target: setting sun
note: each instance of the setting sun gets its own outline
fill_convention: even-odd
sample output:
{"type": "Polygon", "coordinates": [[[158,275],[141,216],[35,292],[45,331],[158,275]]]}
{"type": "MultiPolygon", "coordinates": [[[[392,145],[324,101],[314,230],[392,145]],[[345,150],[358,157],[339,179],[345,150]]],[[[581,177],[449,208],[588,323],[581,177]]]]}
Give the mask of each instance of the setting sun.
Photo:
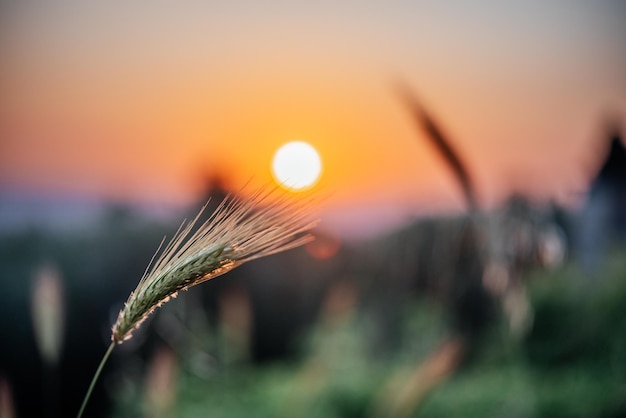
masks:
{"type": "Polygon", "coordinates": [[[281,186],[294,191],[298,191],[306,189],[314,185],[321,175],[322,164],[319,154],[315,148],[307,142],[299,141],[292,141],[281,146],[274,155],[272,163],[272,172],[276,180],[281,186]]]}

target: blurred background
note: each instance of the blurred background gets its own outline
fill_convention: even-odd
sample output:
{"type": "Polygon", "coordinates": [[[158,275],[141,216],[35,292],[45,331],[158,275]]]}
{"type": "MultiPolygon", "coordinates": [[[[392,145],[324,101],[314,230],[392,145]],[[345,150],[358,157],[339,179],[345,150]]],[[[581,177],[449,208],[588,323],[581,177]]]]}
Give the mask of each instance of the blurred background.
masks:
{"type": "Polygon", "coordinates": [[[626,168],[626,4],[617,0],[575,1],[507,3],[484,2],[282,2],[108,2],[100,4],[2,1],[0,15],[0,417],[75,416],[95,370],[110,341],[110,327],[161,241],[209,200],[213,208],[228,192],[245,196],[259,186],[278,187],[295,200],[314,197],[320,220],[315,241],[301,248],[253,262],[182,295],[159,310],[132,339],[115,350],[95,390],[85,415],[107,417],[278,417],[453,417],[457,416],[618,417],[626,415],[626,168]],[[276,151],[290,141],[305,141],[313,151],[313,157],[290,152],[280,161],[276,151]],[[300,175],[309,180],[297,187],[289,182],[300,175]]]}

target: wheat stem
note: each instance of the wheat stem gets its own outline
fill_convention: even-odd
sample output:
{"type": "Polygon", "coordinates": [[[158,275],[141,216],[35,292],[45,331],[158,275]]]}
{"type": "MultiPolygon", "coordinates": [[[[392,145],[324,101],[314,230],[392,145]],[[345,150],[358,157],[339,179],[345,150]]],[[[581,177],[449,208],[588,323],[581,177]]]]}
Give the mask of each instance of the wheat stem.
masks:
{"type": "Polygon", "coordinates": [[[104,355],[93,377],[90,385],[86,394],[84,398],[80,409],[77,415],[77,418],[81,418],[82,415],[89,399],[101,372],[116,344],[113,340],[104,355]]]}
{"type": "Polygon", "coordinates": [[[112,328],[111,343],[96,372],[78,414],[80,418],[103,367],[115,346],[130,338],[132,334],[149,315],[180,292],[221,275],[246,262],[294,248],[307,242],[312,238],[308,233],[317,222],[310,220],[309,205],[290,203],[284,198],[273,199],[272,191],[257,190],[248,200],[228,196],[203,223],[197,226],[206,204],[193,221],[183,224],[162,251],[163,241],[148,265],[135,290],[131,293],[112,328]]]}

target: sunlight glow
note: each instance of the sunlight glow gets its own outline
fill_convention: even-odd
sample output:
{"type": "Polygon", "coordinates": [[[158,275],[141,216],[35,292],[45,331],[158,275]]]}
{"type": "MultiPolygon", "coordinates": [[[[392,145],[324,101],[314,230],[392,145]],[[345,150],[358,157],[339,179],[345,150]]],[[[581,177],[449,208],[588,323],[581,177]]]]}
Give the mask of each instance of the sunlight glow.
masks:
{"type": "Polygon", "coordinates": [[[322,169],[321,159],[318,152],[313,146],[306,142],[300,141],[292,141],[283,145],[275,152],[272,164],[272,172],[277,182],[281,186],[293,191],[300,191],[312,187],[320,177],[322,169]]]}

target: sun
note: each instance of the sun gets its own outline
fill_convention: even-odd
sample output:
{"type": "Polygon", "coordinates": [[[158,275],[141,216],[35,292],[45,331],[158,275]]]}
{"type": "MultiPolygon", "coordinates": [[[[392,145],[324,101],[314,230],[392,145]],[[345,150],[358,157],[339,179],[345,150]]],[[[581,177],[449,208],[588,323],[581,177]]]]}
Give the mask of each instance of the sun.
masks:
{"type": "Polygon", "coordinates": [[[292,141],[284,144],[275,152],[272,163],[272,172],[277,183],[284,188],[294,191],[300,191],[305,190],[311,187],[319,180],[322,170],[322,164],[320,156],[316,149],[309,143],[302,141],[292,141]]]}

